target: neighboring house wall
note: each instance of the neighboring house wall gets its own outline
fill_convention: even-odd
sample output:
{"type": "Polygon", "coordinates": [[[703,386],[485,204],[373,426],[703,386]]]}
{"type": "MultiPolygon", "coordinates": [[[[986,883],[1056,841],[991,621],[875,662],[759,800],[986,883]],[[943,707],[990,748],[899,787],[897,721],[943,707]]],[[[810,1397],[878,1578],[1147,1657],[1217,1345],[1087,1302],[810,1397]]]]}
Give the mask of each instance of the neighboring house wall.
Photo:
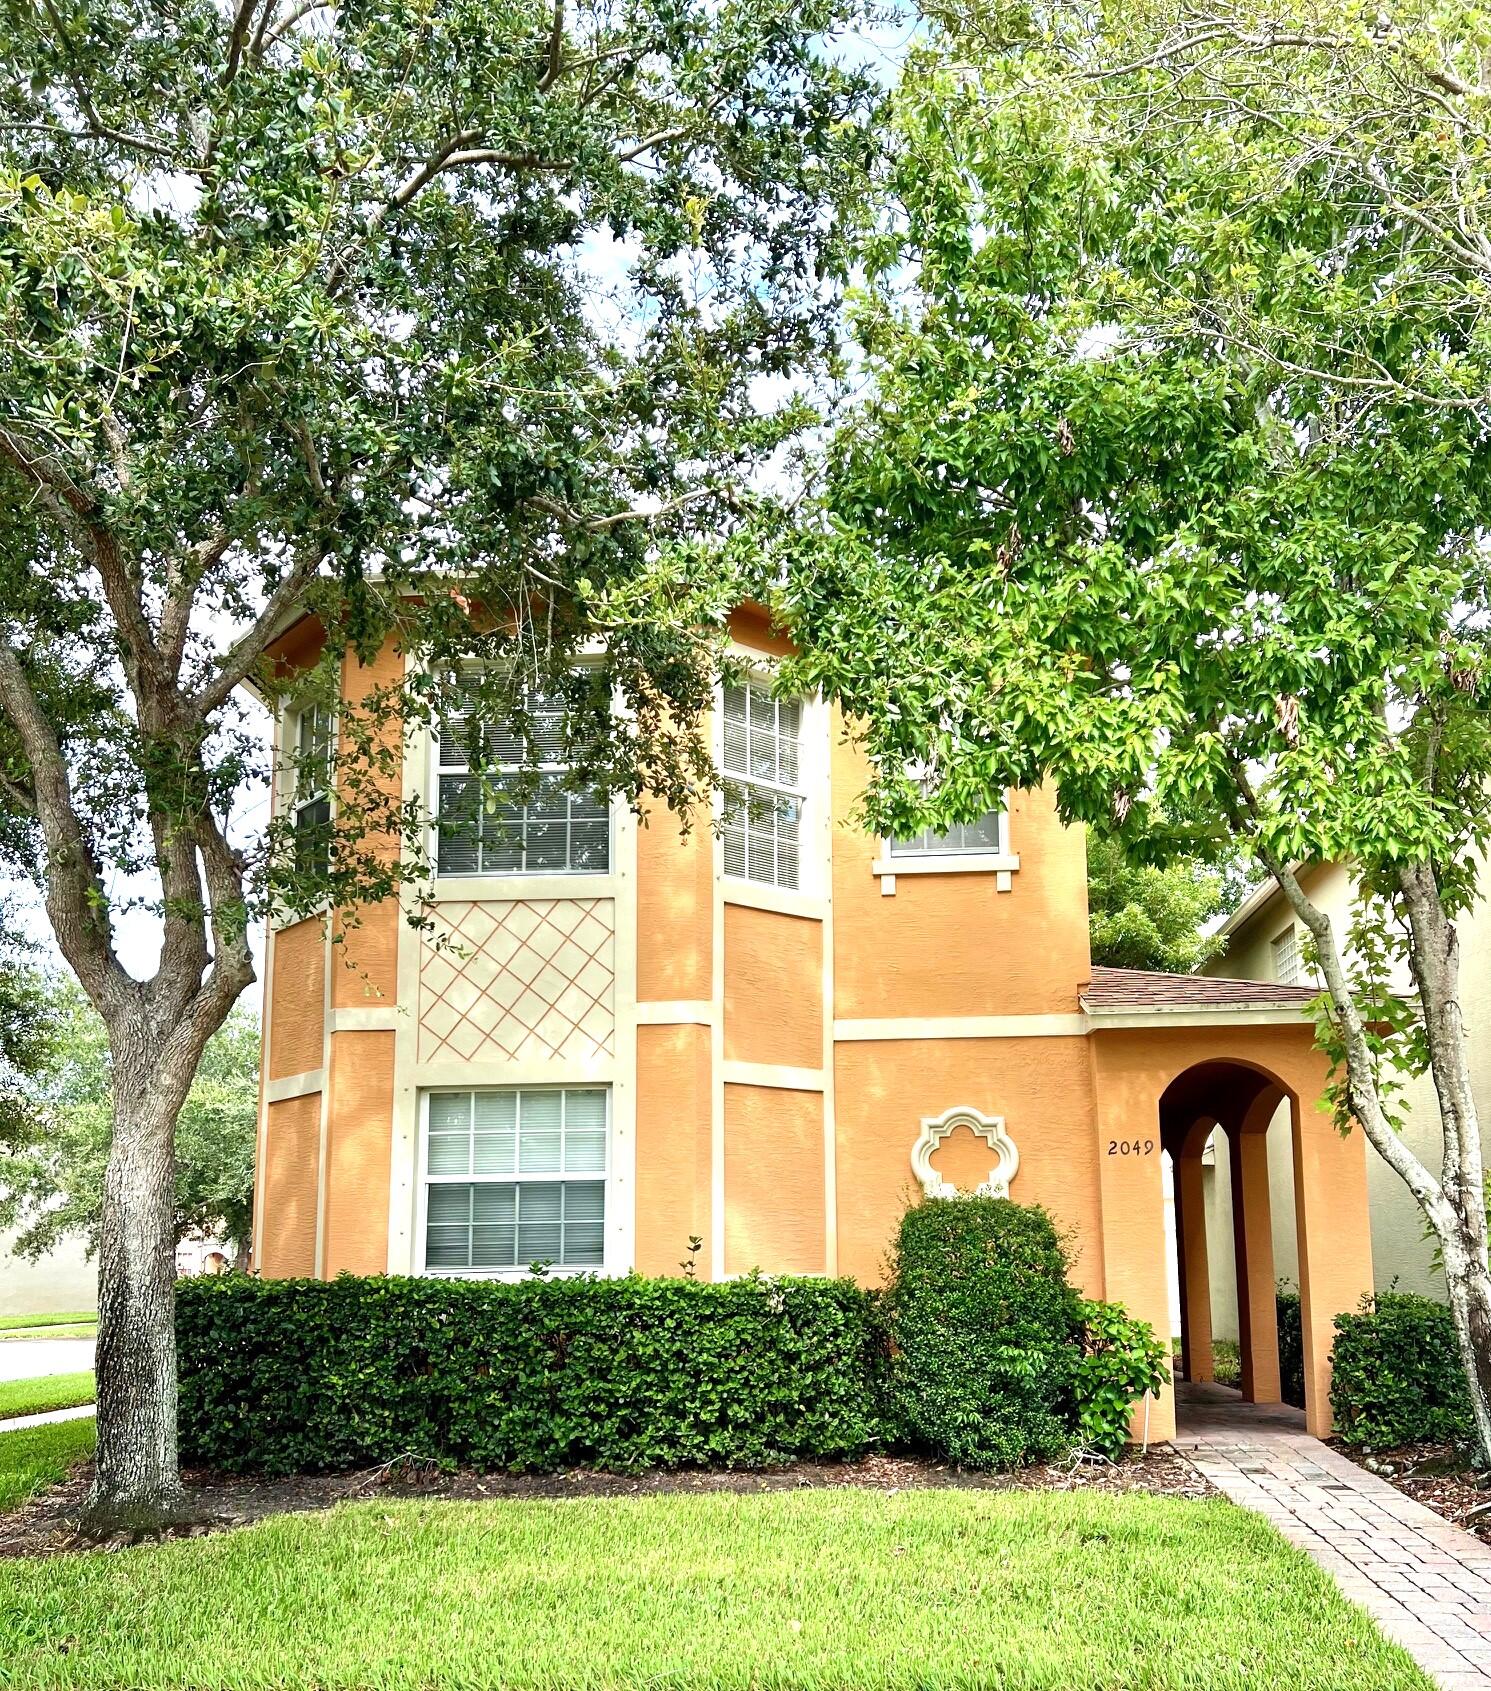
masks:
{"type": "Polygon", "coordinates": [[[88,1258],[82,1239],[70,1238],[36,1263],[13,1255],[11,1247],[15,1234],[0,1234],[0,1315],[80,1311],[97,1307],[97,1264],[88,1258]]]}
{"type": "MultiPolygon", "coordinates": [[[[1443,1298],[1443,1279],[1431,1266],[1432,1245],[1423,1238],[1423,1216],[1405,1184],[1374,1149],[1368,1147],[1368,1171],[1375,1284],[1380,1290],[1391,1287],[1443,1298]]],[[[1483,1146],[1491,1153],[1491,905],[1483,897],[1461,923],[1461,1000],[1470,1040],[1471,1082],[1483,1125],[1483,1146]]],[[[1304,932],[1281,893],[1276,891],[1230,933],[1225,954],[1205,967],[1206,974],[1261,980],[1278,979],[1279,941],[1292,928],[1304,932]]],[[[1409,1081],[1403,1092],[1404,1139],[1420,1159],[1437,1175],[1442,1159],[1441,1131],[1433,1083],[1427,1075],[1409,1081]]],[[[1292,1219],[1292,1167],[1286,1134],[1269,1131],[1270,1172],[1274,1190],[1275,1252],[1281,1278],[1293,1279],[1292,1219]]],[[[1330,916],[1338,934],[1345,935],[1353,918],[1354,884],[1346,868],[1332,863],[1309,870],[1303,880],[1313,901],[1330,916]]],[[[1226,1225],[1225,1190],[1219,1186],[1212,1213],[1220,1217],[1212,1235],[1214,1257],[1225,1257],[1230,1247],[1214,1237],[1226,1225]]],[[[1322,984],[1301,963],[1299,979],[1307,984],[1322,984]]],[[[1411,988],[1405,975],[1395,986],[1406,994],[1411,988]]],[[[1214,1262],[1217,1274],[1227,1277],[1226,1263],[1214,1262]]]]}

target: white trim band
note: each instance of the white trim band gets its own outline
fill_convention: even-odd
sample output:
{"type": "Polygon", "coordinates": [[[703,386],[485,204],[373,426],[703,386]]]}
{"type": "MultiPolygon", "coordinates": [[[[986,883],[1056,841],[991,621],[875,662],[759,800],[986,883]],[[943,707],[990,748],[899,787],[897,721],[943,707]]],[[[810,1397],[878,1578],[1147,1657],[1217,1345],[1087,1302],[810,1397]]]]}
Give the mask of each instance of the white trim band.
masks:
{"type": "Polygon", "coordinates": [[[639,1025],[698,1025],[712,1027],[716,1019],[715,1005],[709,1000],[641,1001],[636,1005],[636,1020],[639,1025]]]}
{"type": "Polygon", "coordinates": [[[265,1081],[265,1098],[268,1103],[280,1102],[323,1092],[325,1088],[325,1072],[324,1067],[294,1075],[265,1081]]]}
{"type": "Polygon", "coordinates": [[[723,1084],[779,1089],[821,1092],[825,1091],[825,1074],[822,1070],[730,1060],[721,1063],[721,1076],[723,1084]]]}
{"type": "Polygon", "coordinates": [[[1089,1031],[1088,1018],[1080,1013],[1070,1014],[1039,1014],[980,1017],[889,1018],[835,1020],[833,1027],[835,1042],[917,1040],[959,1038],[1079,1037],[1089,1031]]]}

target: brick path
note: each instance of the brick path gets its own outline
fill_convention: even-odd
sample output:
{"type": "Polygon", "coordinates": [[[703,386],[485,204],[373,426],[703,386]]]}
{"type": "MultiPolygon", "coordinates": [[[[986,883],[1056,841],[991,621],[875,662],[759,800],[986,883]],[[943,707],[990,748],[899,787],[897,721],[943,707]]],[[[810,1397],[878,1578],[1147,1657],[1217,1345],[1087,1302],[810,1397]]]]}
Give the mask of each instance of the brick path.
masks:
{"type": "Polygon", "coordinates": [[[1405,1647],[1433,1681],[1448,1691],[1491,1691],[1491,1548],[1307,1434],[1302,1413],[1284,1406],[1249,1406],[1223,1387],[1182,1385],[1179,1389],[1177,1448],[1232,1501],[1261,1513],[1333,1575],[1347,1596],[1367,1609],[1386,1634],[1405,1647]]]}

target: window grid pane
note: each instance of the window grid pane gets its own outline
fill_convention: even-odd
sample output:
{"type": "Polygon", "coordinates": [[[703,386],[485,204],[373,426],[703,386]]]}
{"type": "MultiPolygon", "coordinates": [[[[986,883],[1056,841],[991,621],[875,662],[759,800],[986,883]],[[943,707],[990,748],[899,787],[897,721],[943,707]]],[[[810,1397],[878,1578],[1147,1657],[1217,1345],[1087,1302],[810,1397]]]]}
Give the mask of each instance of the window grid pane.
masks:
{"type": "Polygon", "coordinates": [[[443,1271],[521,1270],[541,1261],[562,1268],[600,1268],[604,1261],[605,1181],[608,1096],[603,1087],[432,1093],[428,1098],[426,1268],[443,1271]],[[495,1182],[470,1177],[504,1173],[512,1178],[495,1182]]]}
{"type": "Polygon", "coordinates": [[[522,736],[509,724],[478,724],[473,717],[474,700],[469,691],[438,726],[438,783],[437,872],[442,875],[501,875],[603,873],[610,869],[610,808],[602,795],[567,789],[562,702],[535,695],[526,695],[527,727],[522,736]],[[495,775],[540,772],[536,792],[522,802],[507,797],[495,775]],[[474,750],[487,770],[486,780],[469,769],[474,750]]]}
{"type": "Polygon", "coordinates": [[[724,874],[791,889],[798,888],[802,798],[797,789],[800,768],[799,747],[801,712],[800,701],[775,699],[767,688],[751,681],[723,689],[723,766],[734,790],[727,798],[723,820],[724,874]]]}
{"type": "Polygon", "coordinates": [[[1003,812],[996,810],[973,822],[960,824],[941,832],[926,828],[912,838],[893,840],[890,845],[891,856],[982,854],[997,853],[1001,848],[1001,829],[1003,812]]]}

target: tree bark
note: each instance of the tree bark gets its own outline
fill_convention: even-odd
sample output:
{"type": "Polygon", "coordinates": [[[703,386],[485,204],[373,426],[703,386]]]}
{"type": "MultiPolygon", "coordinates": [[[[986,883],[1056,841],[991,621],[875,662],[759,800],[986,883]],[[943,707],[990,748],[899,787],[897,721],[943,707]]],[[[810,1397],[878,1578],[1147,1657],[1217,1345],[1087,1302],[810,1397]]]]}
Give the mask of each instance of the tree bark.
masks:
{"type": "Polygon", "coordinates": [[[176,1120],[196,1066],[176,1048],[163,1056],[143,1016],[131,1015],[124,1026],[110,1027],[114,1093],[113,1136],[104,1178],[99,1245],[99,1325],[96,1360],[98,1438],[94,1479],[83,1512],[83,1527],[91,1533],[146,1532],[186,1517],[190,1511],[178,1471],[176,1350],[174,1329],[175,1223],[174,1141],[176,1120]]]}

